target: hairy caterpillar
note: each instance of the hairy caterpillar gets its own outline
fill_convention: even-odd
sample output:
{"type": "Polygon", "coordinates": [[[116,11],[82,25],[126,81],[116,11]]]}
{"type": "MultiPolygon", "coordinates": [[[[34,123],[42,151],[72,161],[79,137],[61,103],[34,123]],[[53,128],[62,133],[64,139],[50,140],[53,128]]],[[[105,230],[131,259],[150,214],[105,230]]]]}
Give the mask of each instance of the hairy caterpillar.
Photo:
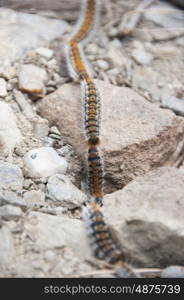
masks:
{"type": "Polygon", "coordinates": [[[122,252],[119,248],[118,246],[112,238],[110,230],[98,205],[94,202],[90,202],[88,205],[83,208],[83,218],[86,224],[91,242],[91,246],[93,250],[95,257],[97,258],[106,260],[109,263],[115,263],[123,259],[124,257],[122,252]]]}

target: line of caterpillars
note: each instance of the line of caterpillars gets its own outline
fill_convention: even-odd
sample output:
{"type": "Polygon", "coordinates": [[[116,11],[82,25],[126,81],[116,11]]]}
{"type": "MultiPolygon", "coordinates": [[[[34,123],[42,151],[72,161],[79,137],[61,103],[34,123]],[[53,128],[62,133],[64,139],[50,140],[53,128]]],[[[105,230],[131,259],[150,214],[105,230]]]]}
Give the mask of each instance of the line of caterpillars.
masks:
{"type": "Polygon", "coordinates": [[[98,90],[92,78],[87,70],[85,63],[82,56],[82,51],[80,43],[85,41],[92,29],[93,31],[93,26],[97,13],[98,3],[96,3],[100,1],[88,0],[86,2],[85,9],[84,18],[81,22],[81,25],[77,33],[73,35],[71,33],[71,38],[68,40],[69,58],[71,61],[74,72],[71,74],[75,73],[80,81],[83,88],[84,114],[84,127],[88,145],[88,180],[89,192],[92,197],[94,197],[96,202],[101,203],[103,196],[103,167],[102,160],[99,154],[98,146],[100,142],[99,134],[100,120],[100,98],[98,90]]]}
{"type": "Polygon", "coordinates": [[[111,264],[119,263],[119,262],[123,263],[123,258],[121,249],[113,239],[109,228],[101,211],[100,206],[102,205],[103,195],[103,168],[102,159],[99,153],[98,146],[100,142],[100,95],[92,77],[90,76],[85,63],[85,58],[82,51],[82,46],[85,45],[85,41],[89,39],[89,35],[94,28],[94,26],[98,17],[100,0],[86,0],[83,4],[83,18],[77,26],[79,31],[71,33],[67,42],[67,54],[69,70],[71,77],[77,78],[80,82],[83,90],[84,112],[84,125],[88,148],[88,176],[89,200],[83,209],[83,219],[87,225],[90,238],[92,242],[91,245],[94,254],[96,258],[104,260],[111,264]]]}

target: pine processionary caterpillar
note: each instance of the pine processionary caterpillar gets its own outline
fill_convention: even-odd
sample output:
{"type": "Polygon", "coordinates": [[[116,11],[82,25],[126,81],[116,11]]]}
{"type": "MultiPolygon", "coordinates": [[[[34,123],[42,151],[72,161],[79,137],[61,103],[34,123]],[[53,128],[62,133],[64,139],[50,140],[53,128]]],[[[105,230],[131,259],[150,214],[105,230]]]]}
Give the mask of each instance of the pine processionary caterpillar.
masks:
{"type": "Polygon", "coordinates": [[[93,250],[95,258],[103,259],[110,263],[114,264],[115,263],[123,260],[124,256],[121,250],[112,238],[110,230],[99,207],[96,203],[92,202],[88,204],[87,205],[87,206],[83,208],[83,218],[86,224],[91,242],[91,246],[93,250]]]}

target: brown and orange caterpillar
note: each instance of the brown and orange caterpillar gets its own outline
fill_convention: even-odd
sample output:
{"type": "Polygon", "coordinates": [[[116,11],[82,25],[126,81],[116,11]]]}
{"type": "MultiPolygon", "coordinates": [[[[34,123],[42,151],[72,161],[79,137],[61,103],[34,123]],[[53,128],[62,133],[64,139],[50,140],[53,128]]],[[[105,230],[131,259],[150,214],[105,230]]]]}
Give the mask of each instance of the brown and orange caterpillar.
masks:
{"type": "Polygon", "coordinates": [[[79,79],[81,84],[84,104],[84,124],[85,134],[88,140],[89,145],[96,145],[99,143],[100,111],[100,98],[99,93],[91,77],[86,69],[86,67],[81,50],[75,41],[69,41],[70,48],[69,46],[70,51],[69,53],[70,57],[70,61],[73,63],[71,67],[68,63],[71,76],[79,79]]]}
{"type": "Polygon", "coordinates": [[[139,277],[139,274],[135,273],[131,266],[124,262],[125,258],[119,242],[117,238],[118,237],[114,238],[115,233],[108,225],[104,217],[104,216],[99,207],[95,202],[91,201],[85,206],[83,208],[82,216],[87,228],[91,246],[94,256],[98,259],[103,260],[110,264],[115,266],[115,276],[120,278],[134,278],[139,277]]]}
{"type": "Polygon", "coordinates": [[[90,202],[90,203],[83,207],[83,219],[85,222],[88,230],[88,234],[91,242],[91,246],[93,250],[94,256],[99,259],[102,259],[108,262],[113,264],[123,260],[124,256],[120,248],[117,243],[113,240],[111,232],[109,227],[106,222],[104,217],[98,205],[94,202],[90,202]]]}

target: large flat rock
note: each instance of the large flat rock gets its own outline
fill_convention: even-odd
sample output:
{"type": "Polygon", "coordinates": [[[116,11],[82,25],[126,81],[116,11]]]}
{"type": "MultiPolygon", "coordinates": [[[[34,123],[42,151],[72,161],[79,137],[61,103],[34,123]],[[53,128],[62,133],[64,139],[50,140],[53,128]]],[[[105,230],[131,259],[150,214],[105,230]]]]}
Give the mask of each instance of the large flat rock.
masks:
{"type": "MultiPolygon", "coordinates": [[[[108,185],[107,191],[111,191],[117,188],[121,188],[134,178],[147,172],[159,166],[167,164],[172,165],[176,159],[176,152],[179,142],[181,146],[184,135],[184,120],[170,111],[161,109],[155,105],[150,103],[129,88],[114,86],[98,80],[95,80],[101,95],[102,112],[101,115],[101,150],[105,165],[106,178],[108,185]]],[[[70,143],[83,158],[87,150],[84,138],[82,115],[82,104],[80,88],[79,84],[68,83],[64,85],[54,93],[49,95],[39,102],[37,107],[40,114],[49,120],[51,124],[57,125],[68,143],[70,143]]]]}
{"type": "Polygon", "coordinates": [[[14,61],[20,58],[24,55],[26,51],[35,48],[48,44],[48,42],[58,37],[61,37],[63,33],[64,33],[68,26],[66,22],[61,20],[51,19],[41,16],[32,14],[17,12],[10,9],[4,8],[0,8],[0,38],[1,42],[0,47],[0,66],[10,65],[14,61]]]}
{"type": "Polygon", "coordinates": [[[162,167],[143,176],[128,184],[124,189],[105,196],[104,201],[104,211],[111,225],[117,230],[117,234],[125,252],[130,261],[135,265],[143,267],[163,267],[173,265],[184,265],[183,249],[184,245],[184,217],[183,219],[184,203],[183,193],[184,189],[184,172],[180,169],[169,167],[162,167]]]}

